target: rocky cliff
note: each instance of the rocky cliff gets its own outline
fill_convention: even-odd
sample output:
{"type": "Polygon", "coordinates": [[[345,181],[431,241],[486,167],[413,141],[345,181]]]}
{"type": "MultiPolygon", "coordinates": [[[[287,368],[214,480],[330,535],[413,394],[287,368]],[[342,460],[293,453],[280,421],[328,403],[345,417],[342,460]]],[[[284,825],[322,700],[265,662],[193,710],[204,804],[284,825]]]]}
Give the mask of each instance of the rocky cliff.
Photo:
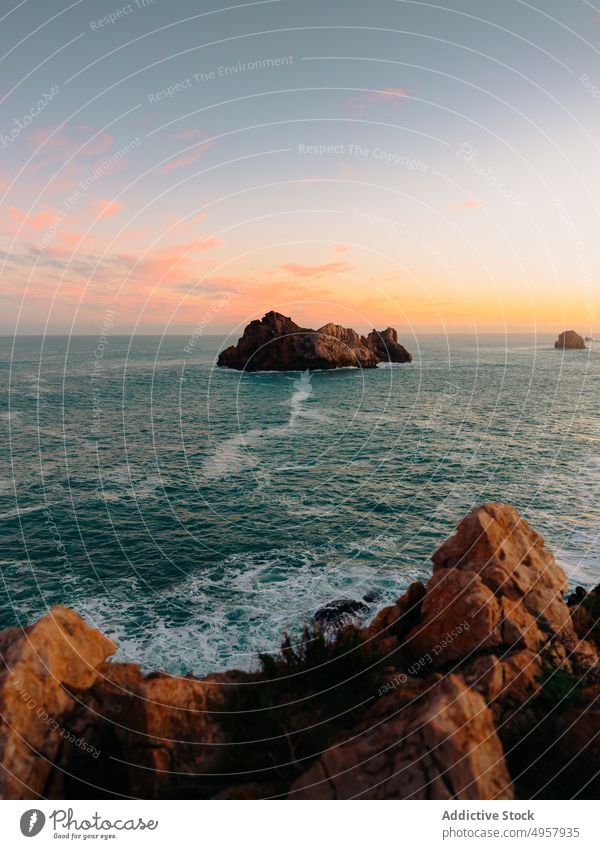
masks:
{"type": "Polygon", "coordinates": [[[344,367],[375,368],[380,361],[409,362],[413,357],[398,343],[396,331],[390,328],[380,333],[373,331],[367,339],[361,337],[352,329],[329,323],[316,330],[301,327],[287,317],[272,310],[260,320],[252,321],[245,329],[236,346],[230,346],[219,355],[218,366],[250,371],[270,370],[274,371],[330,369],[344,367]]]}
{"type": "Polygon", "coordinates": [[[468,514],[433,556],[433,572],[427,583],[414,582],[396,603],[381,610],[366,629],[347,623],[332,635],[305,629],[303,641],[286,639],[279,654],[261,656],[257,672],[231,671],[202,679],[142,673],[136,664],[111,662],[114,645],[71,610],[57,606],[33,626],[0,633],[0,796],[11,799],[136,797],[145,798],[409,798],[426,799],[597,798],[600,751],[600,677],[598,660],[600,593],[579,589],[565,601],[566,578],[540,536],[509,505],[485,504],[468,514]]]}

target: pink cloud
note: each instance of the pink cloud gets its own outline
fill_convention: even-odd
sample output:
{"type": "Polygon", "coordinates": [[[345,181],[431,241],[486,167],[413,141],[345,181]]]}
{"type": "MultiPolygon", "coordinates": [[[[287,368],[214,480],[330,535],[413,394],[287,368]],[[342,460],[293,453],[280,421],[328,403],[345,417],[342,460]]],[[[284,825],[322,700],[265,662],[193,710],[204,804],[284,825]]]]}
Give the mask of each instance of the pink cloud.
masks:
{"type": "Polygon", "coordinates": [[[29,228],[38,231],[55,223],[59,220],[58,215],[53,210],[45,210],[33,215],[27,215],[21,210],[14,206],[7,208],[9,219],[20,227],[29,228]]]}
{"type": "Polygon", "coordinates": [[[279,266],[279,268],[286,272],[295,276],[304,277],[314,277],[329,273],[337,273],[350,271],[353,267],[343,262],[331,262],[318,265],[307,265],[295,263],[287,263],[279,266]]]}
{"type": "Polygon", "coordinates": [[[350,111],[352,115],[357,116],[364,113],[370,107],[379,103],[390,103],[399,104],[410,96],[405,89],[397,87],[388,87],[379,91],[367,92],[363,92],[352,98],[349,102],[350,111]]]}
{"type": "Polygon", "coordinates": [[[408,96],[406,90],[402,88],[389,87],[385,89],[380,93],[377,94],[376,97],[387,98],[404,98],[408,96]]]}
{"type": "Polygon", "coordinates": [[[83,231],[64,231],[59,233],[59,237],[66,245],[78,245],[81,249],[84,245],[89,248],[93,245],[99,245],[100,241],[91,233],[83,231]]]}
{"type": "Polygon", "coordinates": [[[116,214],[122,210],[122,204],[117,201],[112,201],[104,199],[99,199],[93,203],[93,208],[96,213],[99,220],[104,220],[116,214]]]}
{"type": "Polygon", "coordinates": [[[62,257],[70,257],[73,255],[73,251],[71,249],[55,245],[51,246],[47,246],[45,249],[45,253],[53,256],[62,257]]]}
{"type": "Polygon", "coordinates": [[[161,249],[158,254],[164,257],[184,257],[198,252],[207,250],[216,247],[219,243],[217,239],[211,237],[203,240],[196,240],[184,243],[178,243],[161,249]]]}
{"type": "Polygon", "coordinates": [[[83,151],[86,156],[100,156],[107,153],[111,150],[114,144],[114,139],[110,133],[103,131],[95,135],[96,130],[92,127],[82,126],[78,126],[76,129],[78,137],[88,137],[89,141],[85,143],[83,151]]]}
{"type": "Polygon", "coordinates": [[[102,167],[103,175],[111,175],[124,170],[129,166],[130,161],[126,156],[118,159],[106,167],[106,157],[99,157],[88,169],[89,172],[93,172],[95,168],[102,167]]]}
{"type": "Polygon", "coordinates": [[[119,259],[132,267],[132,275],[136,278],[150,281],[154,283],[165,282],[179,282],[184,277],[193,275],[188,265],[195,254],[218,247],[220,243],[213,237],[185,243],[178,243],[161,249],[148,256],[142,258],[130,253],[120,253],[115,256],[119,259]]]}
{"type": "Polygon", "coordinates": [[[173,159],[160,168],[160,173],[165,174],[177,169],[184,167],[197,161],[200,157],[194,154],[186,157],[182,157],[175,159],[173,159]]]}
{"type": "Polygon", "coordinates": [[[164,174],[194,163],[200,159],[208,148],[212,147],[215,142],[205,142],[198,145],[197,149],[184,156],[172,159],[160,168],[160,173],[164,174]]]}
{"type": "Polygon", "coordinates": [[[57,162],[64,163],[72,157],[88,160],[106,155],[113,148],[114,140],[111,134],[105,131],[98,132],[94,127],[79,125],[70,125],[65,127],[55,126],[49,126],[36,129],[29,136],[29,142],[39,155],[41,166],[57,162]]]}
{"type": "Polygon", "coordinates": [[[59,125],[36,128],[30,133],[29,138],[31,145],[37,148],[44,144],[48,150],[60,148],[66,144],[66,138],[59,125]]]}
{"type": "Polygon", "coordinates": [[[349,250],[349,246],[345,244],[338,244],[334,246],[334,251],[337,253],[344,253],[348,251],[349,250]]]}
{"type": "Polygon", "coordinates": [[[474,198],[469,198],[455,205],[455,209],[469,209],[482,208],[483,204],[478,200],[474,198]]]}
{"type": "Polygon", "coordinates": [[[193,138],[197,138],[202,135],[202,131],[198,129],[188,129],[190,130],[183,131],[173,134],[172,138],[176,140],[188,140],[193,138]]]}

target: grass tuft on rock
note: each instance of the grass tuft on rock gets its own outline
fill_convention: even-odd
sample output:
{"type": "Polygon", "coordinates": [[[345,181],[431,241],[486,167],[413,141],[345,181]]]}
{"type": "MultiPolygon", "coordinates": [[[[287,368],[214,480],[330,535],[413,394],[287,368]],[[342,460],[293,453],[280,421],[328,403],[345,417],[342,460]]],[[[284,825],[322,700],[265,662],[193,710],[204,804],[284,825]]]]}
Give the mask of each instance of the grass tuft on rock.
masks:
{"type": "Polygon", "coordinates": [[[542,706],[546,711],[563,710],[578,703],[582,684],[581,679],[561,667],[545,670],[541,678],[541,689],[539,698],[542,706]]]}
{"type": "Polygon", "coordinates": [[[278,654],[260,654],[260,669],[230,691],[226,713],[222,715],[222,726],[230,748],[229,767],[239,774],[240,782],[257,781],[286,786],[334,741],[343,738],[344,731],[356,725],[369,705],[376,699],[383,659],[372,641],[366,641],[362,633],[352,627],[346,627],[332,642],[313,629],[305,628],[300,639],[285,638],[278,654]]]}

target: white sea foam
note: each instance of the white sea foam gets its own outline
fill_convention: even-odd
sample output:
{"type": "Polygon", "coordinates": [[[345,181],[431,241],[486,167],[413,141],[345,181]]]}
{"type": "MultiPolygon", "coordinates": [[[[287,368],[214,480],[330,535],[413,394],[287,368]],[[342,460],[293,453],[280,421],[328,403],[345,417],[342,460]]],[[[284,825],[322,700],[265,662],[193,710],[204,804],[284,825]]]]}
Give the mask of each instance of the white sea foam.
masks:
{"type": "Polygon", "coordinates": [[[290,402],[291,409],[289,422],[289,426],[293,427],[298,416],[302,414],[302,406],[311,396],[313,392],[313,388],[311,384],[311,375],[309,371],[303,371],[298,379],[293,382],[293,393],[290,402]]]}
{"type": "Polygon", "coordinates": [[[10,493],[14,493],[15,482],[14,478],[4,478],[0,480],[0,495],[2,495],[10,493]]]}
{"type": "Polygon", "coordinates": [[[253,441],[261,432],[255,429],[227,439],[218,446],[213,456],[204,462],[199,473],[199,483],[204,480],[213,481],[220,480],[226,477],[257,466],[258,461],[249,450],[253,441]]]}
{"type": "Polygon", "coordinates": [[[261,466],[260,460],[252,451],[261,441],[271,437],[280,437],[296,426],[297,419],[307,414],[302,407],[312,394],[311,373],[305,370],[293,383],[293,389],[289,404],[291,408],[288,422],[282,425],[266,428],[255,428],[238,434],[227,439],[218,446],[214,454],[203,463],[198,476],[198,483],[221,480],[248,470],[259,469],[254,474],[257,485],[269,485],[271,471],[261,466]]]}
{"type": "Polygon", "coordinates": [[[375,589],[378,607],[396,598],[401,589],[397,575],[379,575],[373,566],[353,559],[345,560],[327,546],[314,549],[295,550],[284,548],[258,553],[235,554],[228,557],[213,571],[187,576],[160,594],[160,614],[156,608],[156,597],[141,591],[136,579],[116,597],[100,596],[79,597],[75,604],[77,611],[118,644],[117,660],[136,660],[146,669],[164,668],[181,673],[189,671],[199,674],[233,666],[248,669],[256,667],[258,651],[277,651],[285,631],[298,634],[303,622],[308,623],[318,608],[335,598],[348,597],[359,599],[375,589]],[[177,611],[186,611],[185,622],[177,622],[177,611]]]}

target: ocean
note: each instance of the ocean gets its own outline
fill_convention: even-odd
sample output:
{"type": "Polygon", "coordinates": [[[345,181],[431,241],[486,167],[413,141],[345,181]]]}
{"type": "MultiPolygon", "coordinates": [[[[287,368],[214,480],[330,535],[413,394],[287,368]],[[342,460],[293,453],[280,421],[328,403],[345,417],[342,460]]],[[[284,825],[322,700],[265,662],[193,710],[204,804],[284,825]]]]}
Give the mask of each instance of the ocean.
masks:
{"type": "Polygon", "coordinates": [[[328,372],[243,374],[214,367],[222,339],[201,337],[191,349],[184,336],[95,337],[0,338],[2,463],[1,479],[0,628],[33,622],[55,604],[67,604],[117,642],[119,659],[178,674],[256,667],[257,652],[276,650],[285,631],[297,633],[319,607],[336,598],[367,599],[371,614],[397,597],[410,582],[430,575],[430,555],[471,507],[487,500],[510,502],[541,532],[569,576],[570,585],[594,586],[600,581],[599,432],[600,346],[583,351],[556,351],[550,335],[420,335],[404,342],[414,355],[413,364],[328,372]]]}

